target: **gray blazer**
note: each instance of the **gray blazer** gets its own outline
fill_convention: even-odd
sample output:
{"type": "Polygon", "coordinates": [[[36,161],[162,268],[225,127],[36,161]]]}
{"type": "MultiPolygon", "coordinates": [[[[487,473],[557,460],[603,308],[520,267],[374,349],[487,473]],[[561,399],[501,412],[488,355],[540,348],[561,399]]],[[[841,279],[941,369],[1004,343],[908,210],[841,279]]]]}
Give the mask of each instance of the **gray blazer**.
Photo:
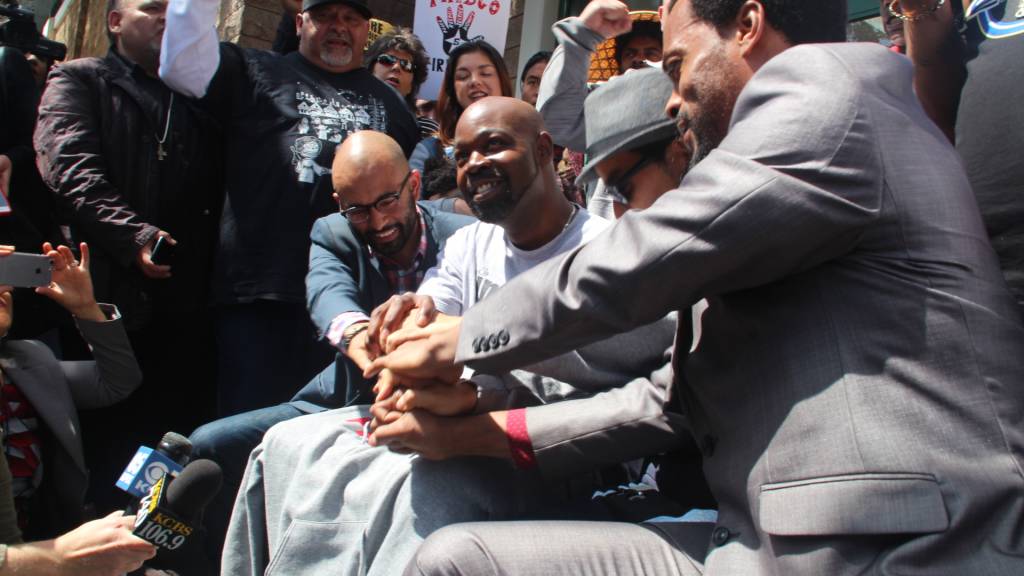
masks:
{"type": "Polygon", "coordinates": [[[612,230],[585,246],[517,278],[466,313],[457,358],[482,371],[508,370],[623,331],[708,298],[701,341],[693,353],[678,343],[674,358],[679,394],[705,457],[705,474],[721,508],[705,569],[711,574],[840,574],[853,557],[836,552],[863,545],[892,573],[1024,574],[1024,542],[1018,529],[1024,506],[1024,330],[990,247],[958,156],[922,110],[912,90],[910,62],[874,45],[838,44],[792,47],[763,66],[739,96],[726,140],[649,210],[625,215],[612,230]],[[830,553],[840,564],[829,568],[819,560],[830,553]],[[473,349],[482,336],[489,345],[473,349]]]}
{"type": "Polygon", "coordinates": [[[33,509],[33,523],[40,522],[55,536],[81,524],[89,472],[84,457],[77,410],[105,407],[125,399],[139,386],[142,376],[120,319],[106,322],[76,321],[80,331],[93,353],[94,361],[58,361],[48,347],[37,341],[5,341],[0,347],[0,364],[6,377],[24,394],[38,413],[46,438],[51,439],[44,452],[44,474],[37,507],[33,509]]]}

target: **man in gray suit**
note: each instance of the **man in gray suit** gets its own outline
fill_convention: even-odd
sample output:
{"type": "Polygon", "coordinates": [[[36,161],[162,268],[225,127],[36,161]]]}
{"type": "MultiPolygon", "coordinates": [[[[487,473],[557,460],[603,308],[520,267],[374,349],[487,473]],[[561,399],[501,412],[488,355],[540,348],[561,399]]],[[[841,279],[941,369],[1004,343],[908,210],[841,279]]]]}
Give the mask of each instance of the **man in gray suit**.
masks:
{"type": "Polygon", "coordinates": [[[643,212],[626,214],[604,237],[515,279],[458,320],[393,334],[391,344],[403,344],[368,370],[387,368],[404,378],[451,377],[462,362],[482,372],[504,370],[582,345],[708,298],[701,342],[692,353],[678,344],[674,359],[680,397],[705,457],[705,475],[720,505],[718,524],[703,542],[672,526],[649,529],[614,524],[472,525],[443,529],[427,542],[409,571],[429,574],[570,572],[756,574],[1018,574],[1024,572],[1024,541],[1019,537],[1024,502],[1023,333],[956,153],[922,110],[911,88],[911,64],[875,45],[795,45],[844,38],[845,3],[814,0],[673,0],[665,3],[665,70],[678,85],[668,108],[696,162],[680,186],[643,212]]]}

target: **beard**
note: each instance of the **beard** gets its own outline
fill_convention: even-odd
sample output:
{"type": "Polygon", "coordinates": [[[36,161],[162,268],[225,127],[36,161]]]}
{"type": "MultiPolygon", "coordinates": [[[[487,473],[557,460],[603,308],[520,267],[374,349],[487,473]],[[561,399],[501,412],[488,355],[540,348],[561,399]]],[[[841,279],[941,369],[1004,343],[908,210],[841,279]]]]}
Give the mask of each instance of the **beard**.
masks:
{"type": "Polygon", "coordinates": [[[352,62],[353,52],[350,48],[345,48],[335,49],[325,48],[321,50],[320,55],[321,60],[332,67],[343,67],[348,65],[352,62]]]}
{"type": "Polygon", "coordinates": [[[730,122],[737,97],[744,86],[737,76],[732,74],[723,49],[719,47],[712,54],[699,77],[695,78],[691,91],[692,101],[696,102],[695,113],[692,109],[679,113],[683,116],[679,123],[680,128],[687,126],[692,134],[690,168],[694,167],[718,147],[728,134],[730,122]]]}
{"type": "Polygon", "coordinates": [[[523,190],[516,192],[512,190],[507,176],[497,169],[493,169],[492,173],[485,176],[476,176],[475,179],[494,178],[493,185],[498,188],[497,192],[482,202],[477,202],[475,198],[476,188],[467,191],[461,190],[464,199],[475,216],[482,222],[496,224],[507,220],[515,209],[523,195],[523,190]]]}
{"type": "Polygon", "coordinates": [[[379,230],[369,230],[365,232],[354,231],[361,241],[371,247],[375,254],[391,257],[400,252],[406,245],[410,237],[417,230],[417,214],[415,208],[411,208],[408,218],[404,221],[391,224],[379,230]],[[377,235],[382,232],[386,233],[393,229],[397,230],[397,235],[393,240],[382,242],[377,239],[377,235]]]}
{"type": "Polygon", "coordinates": [[[338,47],[321,46],[319,55],[322,61],[332,67],[343,67],[349,65],[353,59],[354,53],[351,47],[352,43],[352,39],[350,35],[346,33],[331,34],[324,38],[325,43],[330,40],[341,40],[348,43],[348,46],[338,47]]]}
{"type": "Polygon", "coordinates": [[[693,134],[692,141],[684,141],[689,149],[690,155],[689,168],[693,168],[709,155],[724,139],[728,131],[728,117],[722,123],[720,110],[705,110],[705,112],[697,115],[684,114],[683,122],[693,134]]]}

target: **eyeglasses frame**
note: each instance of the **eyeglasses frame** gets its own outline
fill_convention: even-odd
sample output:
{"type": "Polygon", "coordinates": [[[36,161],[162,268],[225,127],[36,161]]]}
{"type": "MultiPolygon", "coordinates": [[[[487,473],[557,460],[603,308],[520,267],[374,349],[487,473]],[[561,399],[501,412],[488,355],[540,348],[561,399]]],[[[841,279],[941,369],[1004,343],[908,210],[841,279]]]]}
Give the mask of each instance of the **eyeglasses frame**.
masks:
{"type": "Polygon", "coordinates": [[[347,219],[351,224],[361,224],[369,220],[371,210],[375,210],[380,213],[384,213],[389,212],[392,208],[381,209],[379,205],[384,202],[391,201],[397,201],[401,196],[414,170],[410,169],[404,178],[397,191],[385,193],[381,195],[372,203],[363,205],[352,205],[346,208],[340,210],[341,215],[347,219]],[[366,218],[360,218],[354,219],[352,214],[364,213],[366,218]]]}

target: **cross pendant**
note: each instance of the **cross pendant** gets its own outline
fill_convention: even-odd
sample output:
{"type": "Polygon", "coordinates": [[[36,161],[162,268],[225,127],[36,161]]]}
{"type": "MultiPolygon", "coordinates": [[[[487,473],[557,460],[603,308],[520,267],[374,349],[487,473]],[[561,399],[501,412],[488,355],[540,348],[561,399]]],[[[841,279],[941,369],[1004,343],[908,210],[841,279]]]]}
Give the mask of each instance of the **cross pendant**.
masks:
{"type": "Polygon", "coordinates": [[[163,143],[160,143],[158,147],[157,156],[158,156],[158,160],[161,161],[165,160],[167,153],[164,147],[163,143]]]}

